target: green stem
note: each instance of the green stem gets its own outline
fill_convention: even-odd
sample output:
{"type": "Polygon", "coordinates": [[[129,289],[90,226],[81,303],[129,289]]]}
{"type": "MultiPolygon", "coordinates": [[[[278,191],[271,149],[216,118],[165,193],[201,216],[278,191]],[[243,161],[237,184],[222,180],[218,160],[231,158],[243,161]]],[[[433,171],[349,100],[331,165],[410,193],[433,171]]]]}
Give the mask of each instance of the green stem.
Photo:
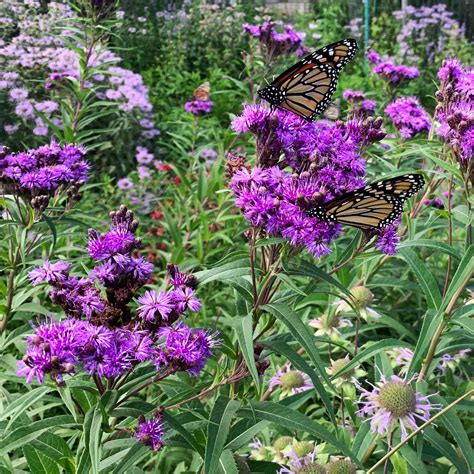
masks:
{"type": "Polygon", "coordinates": [[[401,448],[419,433],[428,426],[433,423],[436,419],[440,417],[460,402],[466,398],[474,394],[474,388],[460,397],[440,411],[426,422],[414,431],[392,449],[373,466],[367,471],[367,474],[373,473],[376,469],[384,464],[386,460],[387,460],[401,448]]]}

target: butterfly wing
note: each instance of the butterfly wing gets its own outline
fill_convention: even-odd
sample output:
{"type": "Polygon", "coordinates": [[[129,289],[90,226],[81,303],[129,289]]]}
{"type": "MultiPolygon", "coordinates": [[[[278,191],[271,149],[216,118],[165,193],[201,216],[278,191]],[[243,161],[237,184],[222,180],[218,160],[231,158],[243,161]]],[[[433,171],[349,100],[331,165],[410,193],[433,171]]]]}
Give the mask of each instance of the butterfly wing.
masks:
{"type": "Polygon", "coordinates": [[[345,39],[324,47],[312,53],[277,77],[271,85],[259,91],[260,96],[275,106],[288,110],[308,120],[312,120],[326,109],[336,88],[337,81],[341,70],[353,58],[357,51],[357,42],[353,39],[345,39]]]}
{"type": "Polygon", "coordinates": [[[425,185],[422,174],[410,174],[377,182],[345,194],[327,203],[323,206],[317,206],[307,211],[308,216],[315,217],[328,222],[337,222],[363,229],[383,228],[392,223],[399,217],[403,210],[403,203],[425,185]]]}

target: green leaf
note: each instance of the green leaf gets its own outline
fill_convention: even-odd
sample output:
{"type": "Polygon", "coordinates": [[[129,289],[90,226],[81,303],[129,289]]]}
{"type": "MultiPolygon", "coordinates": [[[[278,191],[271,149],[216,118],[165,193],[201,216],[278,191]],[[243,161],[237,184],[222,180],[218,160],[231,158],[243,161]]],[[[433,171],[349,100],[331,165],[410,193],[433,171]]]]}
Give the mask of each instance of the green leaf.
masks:
{"type": "MultiPolygon", "coordinates": [[[[241,420],[232,427],[229,436],[230,440],[224,448],[234,451],[245,445],[271,423],[265,420],[257,423],[251,422],[250,425],[248,419],[241,420]]],[[[298,408],[314,396],[313,390],[309,390],[304,392],[287,397],[279,402],[280,405],[287,406],[291,408],[298,408]]]]}
{"type": "Polygon", "coordinates": [[[403,455],[403,458],[407,461],[411,468],[410,472],[414,472],[418,474],[429,474],[423,463],[418,457],[416,453],[407,445],[404,445],[400,450],[401,455],[403,455]]]}
{"type": "Polygon", "coordinates": [[[19,397],[10,404],[8,406],[0,415],[0,421],[10,417],[9,423],[5,429],[7,431],[16,419],[22,414],[31,406],[41,399],[42,399],[45,394],[51,391],[51,388],[46,386],[40,386],[23,395],[19,397]]]}
{"type": "Polygon", "coordinates": [[[102,419],[102,415],[101,410],[97,407],[93,407],[85,414],[84,427],[85,445],[87,446],[91,463],[91,472],[94,474],[99,474],[100,454],[100,444],[102,436],[102,431],[101,427],[102,419]]]}
{"type": "Polygon", "coordinates": [[[411,347],[411,345],[403,341],[395,339],[387,339],[376,342],[369,342],[362,346],[357,354],[351,361],[330,378],[333,380],[351,371],[363,362],[380,352],[385,352],[387,349],[403,347],[411,347]]]}
{"type": "Polygon", "coordinates": [[[324,281],[331,285],[336,287],[340,290],[351,299],[350,291],[335,279],[331,276],[313,264],[304,260],[300,262],[299,261],[297,266],[291,266],[288,270],[288,274],[292,275],[303,276],[314,278],[324,281]]]}
{"type": "Polygon", "coordinates": [[[139,463],[141,459],[149,454],[149,450],[146,446],[141,443],[136,442],[129,450],[126,455],[122,460],[115,468],[112,474],[122,474],[128,471],[127,469],[139,463]]]}
{"type": "Polygon", "coordinates": [[[413,247],[420,247],[427,248],[431,249],[436,252],[440,251],[457,259],[461,258],[458,251],[454,248],[445,243],[433,240],[425,239],[416,239],[414,240],[409,240],[401,242],[398,246],[400,250],[403,249],[413,247]]]}
{"type": "Polygon", "coordinates": [[[394,470],[393,472],[397,474],[409,474],[408,467],[406,460],[400,456],[401,455],[397,452],[391,456],[390,461],[393,466],[394,470]]]}
{"type": "Polygon", "coordinates": [[[248,460],[247,464],[248,464],[251,474],[275,474],[282,467],[278,464],[266,461],[260,461],[248,460]]]}
{"type": "Polygon", "coordinates": [[[202,445],[197,442],[196,438],[192,434],[189,429],[184,426],[178,421],[176,417],[171,416],[167,411],[163,415],[163,419],[166,423],[168,425],[182,436],[188,443],[191,449],[194,449],[203,459],[204,455],[204,450],[202,445]]]}
{"type": "Polygon", "coordinates": [[[467,250],[463,256],[449,285],[441,307],[439,311],[444,311],[447,307],[459,289],[466,285],[474,271],[474,245],[471,245],[467,250]]]}
{"type": "Polygon", "coordinates": [[[259,391],[260,383],[259,377],[255,363],[254,350],[252,325],[253,323],[252,312],[247,315],[248,316],[235,318],[232,321],[232,325],[235,330],[237,337],[240,349],[250,373],[259,391]]]}
{"type": "Polygon", "coordinates": [[[221,455],[228,435],[232,418],[240,407],[240,402],[235,400],[231,400],[221,395],[215,403],[210,415],[207,434],[207,443],[204,460],[204,474],[214,474],[218,471],[219,461],[221,455]]]}
{"type": "MultiPolygon", "coordinates": [[[[451,434],[456,442],[457,447],[460,449],[469,466],[470,470],[474,472],[474,455],[469,438],[463,426],[456,413],[456,409],[454,406],[440,417],[441,421],[451,434]]],[[[441,397],[437,395],[432,397],[432,402],[439,403],[444,407],[449,404],[441,397]]]]}
{"type": "Polygon", "coordinates": [[[64,415],[59,416],[55,416],[31,423],[31,424],[17,428],[7,434],[4,438],[0,440],[0,457],[10,452],[27,444],[36,439],[46,431],[52,428],[67,427],[77,426],[72,416],[64,415]]]}
{"type": "Polygon", "coordinates": [[[293,366],[297,369],[307,374],[311,379],[316,390],[320,396],[332,421],[336,426],[336,421],[333,406],[329,397],[325,389],[318,376],[304,359],[286,343],[282,341],[263,341],[262,344],[274,352],[282,355],[292,362],[293,366]]]}
{"type": "Polygon", "coordinates": [[[308,327],[303,323],[298,315],[288,306],[284,304],[269,304],[262,307],[262,309],[269,312],[286,325],[294,337],[303,347],[312,361],[319,374],[330,387],[334,389],[317,350],[313,336],[308,327]]]}
{"type": "Polygon", "coordinates": [[[250,264],[248,258],[243,258],[218,266],[214,268],[198,272],[193,275],[198,279],[200,286],[217,280],[224,281],[231,278],[250,274],[250,264]]]}
{"type": "Polygon", "coordinates": [[[239,471],[237,467],[236,461],[233,454],[230,450],[224,450],[220,458],[219,463],[219,472],[223,474],[239,474],[239,471]]]}
{"type": "Polygon", "coordinates": [[[459,457],[454,449],[451,445],[445,438],[436,432],[432,426],[428,426],[424,431],[424,437],[444,456],[454,465],[457,470],[458,474],[468,474],[469,472],[467,467],[464,463],[459,457]]]}
{"type": "Polygon", "coordinates": [[[58,464],[31,446],[25,445],[23,449],[24,454],[31,472],[37,474],[60,474],[58,464]]]}
{"type": "Polygon", "coordinates": [[[442,298],[437,282],[431,271],[429,271],[421,259],[411,250],[407,248],[403,248],[399,253],[409,265],[416,277],[425,295],[427,302],[428,308],[439,309],[442,298]]]}
{"type": "Polygon", "coordinates": [[[38,438],[30,444],[50,458],[64,465],[65,463],[60,461],[69,460],[72,462],[74,457],[73,453],[71,449],[66,442],[59,436],[49,432],[45,432],[38,438]]]}
{"type": "Polygon", "coordinates": [[[261,402],[251,401],[250,406],[239,410],[237,414],[242,417],[256,420],[263,419],[287,428],[299,430],[317,437],[327,443],[331,445],[347,456],[351,458],[356,464],[360,465],[356,456],[342,443],[321,424],[318,423],[300,412],[278,403],[268,402],[261,402]]]}

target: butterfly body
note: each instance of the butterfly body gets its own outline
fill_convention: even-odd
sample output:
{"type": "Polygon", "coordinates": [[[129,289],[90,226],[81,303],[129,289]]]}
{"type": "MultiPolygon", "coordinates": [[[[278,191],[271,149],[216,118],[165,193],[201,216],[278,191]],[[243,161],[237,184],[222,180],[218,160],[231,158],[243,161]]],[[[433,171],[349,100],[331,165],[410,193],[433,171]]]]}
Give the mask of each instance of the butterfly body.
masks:
{"type": "Polygon", "coordinates": [[[336,88],[339,73],[348,62],[353,58],[357,51],[357,42],[353,39],[344,39],[315,51],[277,77],[271,84],[258,91],[260,97],[269,102],[271,106],[288,110],[307,120],[313,120],[326,109],[336,88]]]}
{"type": "Polygon", "coordinates": [[[422,174],[410,174],[393,178],[379,181],[340,196],[322,205],[314,206],[305,212],[310,217],[314,217],[326,222],[338,222],[366,230],[373,229],[381,229],[393,223],[403,213],[403,203],[425,185],[422,174]]]}

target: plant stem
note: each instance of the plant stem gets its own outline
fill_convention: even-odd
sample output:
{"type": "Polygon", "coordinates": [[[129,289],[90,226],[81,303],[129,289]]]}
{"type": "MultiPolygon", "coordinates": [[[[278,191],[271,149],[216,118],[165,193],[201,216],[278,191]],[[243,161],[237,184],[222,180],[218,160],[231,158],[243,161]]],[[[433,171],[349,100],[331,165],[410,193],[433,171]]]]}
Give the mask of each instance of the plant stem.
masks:
{"type": "Polygon", "coordinates": [[[474,395],[474,388],[460,397],[440,411],[426,422],[419,427],[398,444],[392,449],[373,466],[367,471],[367,474],[373,473],[376,469],[384,464],[387,459],[388,459],[413,438],[420,432],[432,423],[438,418],[443,415],[457,404],[463,400],[471,395],[474,395]]]}

